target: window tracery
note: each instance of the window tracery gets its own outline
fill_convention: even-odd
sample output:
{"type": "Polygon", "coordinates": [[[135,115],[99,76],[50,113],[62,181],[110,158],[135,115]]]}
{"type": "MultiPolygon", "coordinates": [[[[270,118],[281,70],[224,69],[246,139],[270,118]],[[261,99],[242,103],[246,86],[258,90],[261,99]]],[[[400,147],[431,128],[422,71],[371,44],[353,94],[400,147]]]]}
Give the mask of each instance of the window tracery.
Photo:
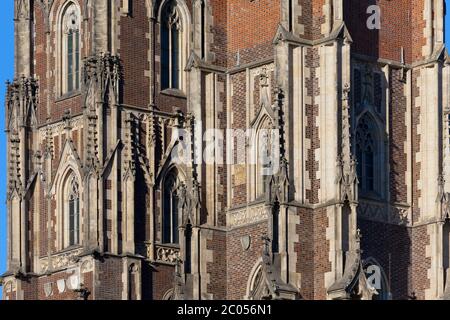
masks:
{"type": "Polygon", "coordinates": [[[70,3],[64,12],[62,22],[61,31],[62,29],[61,48],[61,58],[62,62],[61,79],[62,94],[69,93],[80,89],[80,16],[78,8],[74,3],[70,3]]]}

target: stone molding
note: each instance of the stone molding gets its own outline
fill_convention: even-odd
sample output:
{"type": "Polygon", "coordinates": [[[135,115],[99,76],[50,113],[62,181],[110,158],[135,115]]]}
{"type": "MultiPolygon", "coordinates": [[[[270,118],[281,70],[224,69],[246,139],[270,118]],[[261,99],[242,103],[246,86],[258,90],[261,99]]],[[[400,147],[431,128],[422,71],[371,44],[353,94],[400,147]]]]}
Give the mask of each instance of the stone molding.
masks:
{"type": "MultiPolygon", "coordinates": [[[[53,255],[51,257],[52,270],[58,270],[66,268],[72,266],[77,263],[78,257],[82,254],[83,250],[82,248],[78,248],[73,250],[53,255]]],[[[50,270],[49,261],[49,257],[44,257],[46,258],[41,258],[39,262],[40,270],[43,274],[50,270]]]]}
{"type": "Polygon", "coordinates": [[[239,209],[230,211],[227,214],[227,226],[231,228],[241,227],[246,225],[265,221],[268,217],[267,213],[267,209],[265,203],[264,203],[253,206],[239,209]]]}

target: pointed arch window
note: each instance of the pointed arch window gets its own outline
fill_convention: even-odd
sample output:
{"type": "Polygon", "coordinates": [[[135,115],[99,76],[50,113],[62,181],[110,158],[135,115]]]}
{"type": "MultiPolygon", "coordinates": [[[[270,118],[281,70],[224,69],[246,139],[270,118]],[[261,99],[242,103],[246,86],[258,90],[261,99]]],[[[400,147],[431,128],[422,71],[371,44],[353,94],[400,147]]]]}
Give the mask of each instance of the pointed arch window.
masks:
{"type": "Polygon", "coordinates": [[[374,121],[370,116],[364,115],[359,122],[356,133],[356,154],[358,162],[358,166],[357,169],[360,182],[360,187],[362,192],[368,194],[376,192],[376,187],[377,183],[376,178],[376,166],[375,155],[377,151],[376,128],[374,121]]]}
{"type": "Polygon", "coordinates": [[[65,9],[63,16],[61,29],[62,31],[62,37],[61,41],[62,47],[61,53],[62,63],[62,75],[61,80],[62,94],[69,93],[80,89],[80,14],[76,5],[72,3],[65,9]]]}
{"type": "Polygon", "coordinates": [[[174,88],[175,89],[181,89],[180,83],[181,79],[181,71],[180,67],[181,63],[181,50],[180,52],[182,37],[182,25],[179,11],[176,5],[176,1],[171,1],[164,7],[162,16],[161,35],[161,79],[162,89],[174,88]]]}
{"type": "Polygon", "coordinates": [[[80,201],[79,184],[74,174],[68,179],[68,185],[66,189],[67,193],[66,218],[67,233],[65,241],[67,247],[78,245],[80,244],[80,201]]]}
{"type": "Polygon", "coordinates": [[[184,67],[187,61],[189,26],[188,16],[184,2],[177,0],[168,0],[162,7],[160,16],[161,22],[160,43],[161,41],[161,73],[160,77],[161,83],[161,90],[172,89],[185,90],[185,80],[184,67]]]}
{"type": "Polygon", "coordinates": [[[164,183],[163,196],[163,233],[162,237],[163,243],[168,244],[179,244],[178,224],[179,216],[178,210],[179,200],[177,177],[175,172],[171,172],[166,178],[164,183]]]}

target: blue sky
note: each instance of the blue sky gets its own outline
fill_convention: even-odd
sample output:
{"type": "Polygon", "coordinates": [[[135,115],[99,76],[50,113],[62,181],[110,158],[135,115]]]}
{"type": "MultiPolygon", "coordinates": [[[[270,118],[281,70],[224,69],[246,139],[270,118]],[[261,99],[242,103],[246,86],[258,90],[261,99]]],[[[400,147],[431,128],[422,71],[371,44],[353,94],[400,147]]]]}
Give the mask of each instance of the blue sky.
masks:
{"type": "Polygon", "coordinates": [[[0,17],[0,275],[6,270],[6,191],[7,172],[6,169],[6,140],[4,132],[4,113],[5,81],[13,78],[14,60],[14,40],[13,36],[14,32],[13,20],[14,10],[13,0],[7,0],[1,2],[0,17]]]}
{"type": "MultiPolygon", "coordinates": [[[[13,34],[14,30],[13,25],[13,0],[7,0],[1,2],[0,19],[0,41],[1,45],[0,50],[0,126],[1,129],[0,134],[0,275],[6,270],[6,179],[6,142],[5,135],[3,130],[4,126],[4,111],[5,81],[13,78],[13,66],[14,44],[13,34]]],[[[446,22],[449,31],[446,35],[446,43],[450,43],[450,13],[446,18],[446,22]]]]}

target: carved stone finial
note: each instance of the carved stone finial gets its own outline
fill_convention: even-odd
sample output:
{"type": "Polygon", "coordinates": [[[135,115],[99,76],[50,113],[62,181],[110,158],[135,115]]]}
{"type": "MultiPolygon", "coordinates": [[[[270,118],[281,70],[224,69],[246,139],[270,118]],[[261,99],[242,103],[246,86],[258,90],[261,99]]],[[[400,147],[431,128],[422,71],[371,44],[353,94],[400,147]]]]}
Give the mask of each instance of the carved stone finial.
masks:
{"type": "Polygon", "coordinates": [[[266,235],[262,237],[263,243],[263,254],[267,256],[268,254],[269,256],[270,252],[271,239],[266,235]]]}
{"type": "Polygon", "coordinates": [[[178,255],[175,259],[175,274],[178,276],[182,275],[181,274],[182,261],[180,257],[178,255]]]}
{"type": "Polygon", "coordinates": [[[260,76],[259,75],[260,82],[260,86],[264,88],[269,86],[269,77],[267,71],[267,67],[266,69],[265,67],[261,69],[260,76]]]}
{"type": "Polygon", "coordinates": [[[445,178],[443,174],[439,174],[438,181],[439,187],[442,187],[443,188],[446,182],[445,178]]]}
{"type": "Polygon", "coordinates": [[[438,177],[438,201],[440,201],[442,203],[446,202],[447,198],[446,200],[445,185],[446,181],[444,176],[445,175],[441,173],[438,177]]]}
{"type": "Polygon", "coordinates": [[[356,240],[359,241],[362,239],[362,234],[360,229],[357,229],[356,234],[356,240]]]}
{"type": "Polygon", "coordinates": [[[186,120],[186,118],[183,112],[180,108],[176,107],[174,109],[175,117],[173,122],[173,126],[177,128],[183,128],[186,120]]]}
{"type": "Polygon", "coordinates": [[[14,20],[30,19],[31,15],[30,9],[29,6],[29,1],[27,0],[16,0],[16,8],[14,20]]]}
{"type": "MultiPolygon", "coordinates": [[[[448,116],[449,114],[450,116],[450,106],[446,106],[444,109],[444,115],[448,116]]],[[[447,122],[450,122],[450,119],[447,119],[447,122]]]]}
{"type": "Polygon", "coordinates": [[[350,90],[350,86],[347,82],[344,86],[343,91],[343,99],[344,101],[348,101],[349,100],[349,96],[351,89],[350,90]]]}
{"type": "Polygon", "coordinates": [[[65,126],[65,130],[71,131],[70,130],[72,129],[71,122],[72,117],[70,108],[69,110],[66,110],[62,119],[63,119],[65,126]]]}

